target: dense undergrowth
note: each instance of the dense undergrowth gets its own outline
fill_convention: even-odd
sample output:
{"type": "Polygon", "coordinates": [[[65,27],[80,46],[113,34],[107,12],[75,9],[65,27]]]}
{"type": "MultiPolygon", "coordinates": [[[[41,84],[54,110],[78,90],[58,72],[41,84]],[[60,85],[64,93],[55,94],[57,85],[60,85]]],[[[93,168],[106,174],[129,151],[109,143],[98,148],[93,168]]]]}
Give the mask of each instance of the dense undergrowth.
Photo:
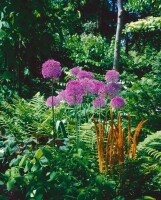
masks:
{"type": "MultiPolygon", "coordinates": [[[[63,132],[57,125],[57,147],[54,147],[53,136],[51,132],[52,126],[50,119],[51,114],[51,110],[46,108],[44,99],[38,92],[31,100],[27,101],[17,96],[13,97],[9,102],[1,102],[1,116],[0,120],[1,128],[0,149],[1,179],[0,183],[1,193],[1,199],[66,199],[144,199],[158,199],[161,193],[160,188],[161,184],[160,179],[160,144],[158,139],[160,132],[151,134],[142,142],[139,145],[136,159],[127,160],[121,167],[121,172],[117,164],[109,174],[100,174],[98,166],[96,145],[95,140],[94,126],[92,121],[84,122],[80,128],[80,133],[81,143],[78,152],[75,147],[74,121],[72,117],[72,108],[66,108],[64,112],[64,106],[57,107],[55,111],[56,119],[60,121],[67,120],[62,123],[68,137],[68,140],[64,138],[63,132]]],[[[144,133],[144,130],[148,133],[152,131],[147,127],[142,130],[140,135],[144,133]]]]}
{"type": "MultiPolygon", "coordinates": [[[[118,94],[125,99],[126,106],[118,112],[118,110],[113,110],[114,120],[111,120],[109,103],[102,109],[92,107],[91,103],[96,96],[85,96],[85,100],[81,105],[77,105],[77,113],[74,105],[69,106],[66,102],[61,102],[59,106],[54,108],[54,116],[51,106],[45,105],[46,99],[51,94],[51,80],[42,79],[41,64],[48,58],[61,61],[62,67],[62,75],[58,82],[54,82],[54,97],[64,88],[72,76],[68,72],[72,67],[77,66],[81,69],[91,71],[97,80],[104,82],[103,74],[112,68],[113,59],[117,9],[116,1],[102,1],[78,0],[66,1],[62,0],[56,1],[15,1],[7,0],[0,3],[1,14],[0,19],[0,154],[0,200],[70,200],[74,199],[81,200],[161,200],[161,84],[160,15],[160,6],[159,1],[139,1],[133,0],[123,1],[125,11],[124,23],[127,23],[122,33],[119,66],[120,78],[119,82],[122,86],[122,91],[118,94]],[[134,131],[141,120],[147,120],[140,132],[134,131]],[[131,145],[135,143],[133,150],[136,154],[128,158],[132,151],[131,145]],[[121,115],[120,122],[116,118],[121,115]],[[79,145],[76,143],[79,135],[79,145]],[[119,151],[123,157],[119,157],[119,151]],[[74,123],[77,119],[78,124],[74,123]]],[[[103,98],[102,104],[106,103],[103,98]]]]}

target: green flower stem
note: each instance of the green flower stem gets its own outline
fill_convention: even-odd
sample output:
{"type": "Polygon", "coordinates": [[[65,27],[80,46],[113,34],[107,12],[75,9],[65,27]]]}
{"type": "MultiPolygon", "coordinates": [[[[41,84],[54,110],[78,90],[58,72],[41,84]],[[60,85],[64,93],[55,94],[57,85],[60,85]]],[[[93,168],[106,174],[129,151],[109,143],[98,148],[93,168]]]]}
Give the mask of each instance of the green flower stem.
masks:
{"type": "Polygon", "coordinates": [[[87,99],[85,103],[85,117],[87,123],[89,118],[87,110],[89,102],[89,94],[87,92],[87,99]]]}
{"type": "Polygon", "coordinates": [[[55,133],[56,135],[55,130],[55,125],[54,112],[54,105],[53,104],[54,104],[53,100],[54,90],[54,79],[52,79],[52,130],[53,134],[54,142],[54,147],[55,145],[55,141],[56,137],[55,133]]]}
{"type": "MultiPolygon", "coordinates": [[[[105,115],[106,121],[105,124],[106,122],[105,127],[105,133],[107,133],[107,107],[105,110],[105,115]]],[[[106,106],[107,104],[107,99],[106,101],[106,106]]]]}
{"type": "Polygon", "coordinates": [[[80,110],[80,115],[78,119],[79,123],[79,129],[80,131],[80,127],[82,123],[81,118],[82,118],[81,114],[82,116],[81,110],[83,110],[82,107],[83,104],[81,104],[79,108],[78,106],[79,112],[80,110]]]}
{"type": "Polygon", "coordinates": [[[87,108],[87,105],[85,101],[84,105],[85,113],[85,122],[89,122],[87,120],[87,110],[86,112],[87,108]]]}
{"type": "Polygon", "coordinates": [[[76,136],[76,140],[77,150],[79,146],[79,136],[78,123],[78,113],[77,106],[78,105],[74,104],[75,114],[75,124],[76,136]]]}

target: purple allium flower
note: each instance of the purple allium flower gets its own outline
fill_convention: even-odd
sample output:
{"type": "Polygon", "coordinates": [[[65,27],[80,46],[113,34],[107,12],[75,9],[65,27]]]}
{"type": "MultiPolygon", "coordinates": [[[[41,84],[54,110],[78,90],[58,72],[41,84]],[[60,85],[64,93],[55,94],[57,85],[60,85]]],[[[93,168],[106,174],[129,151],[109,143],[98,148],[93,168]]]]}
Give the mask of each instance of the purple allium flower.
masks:
{"type": "Polygon", "coordinates": [[[61,66],[60,62],[56,61],[52,59],[50,59],[43,63],[42,68],[42,74],[44,78],[51,78],[55,79],[59,78],[59,77],[61,74],[61,66]]]}
{"type": "Polygon", "coordinates": [[[121,88],[120,84],[116,83],[110,83],[107,85],[105,85],[100,88],[98,93],[104,95],[104,97],[108,98],[112,98],[116,96],[119,92],[121,89],[121,88]]]}
{"type": "Polygon", "coordinates": [[[83,88],[85,94],[94,94],[95,92],[95,83],[94,85],[93,80],[86,78],[82,79],[80,79],[80,82],[83,88]]]}
{"type": "Polygon", "coordinates": [[[92,72],[84,71],[86,70],[82,70],[77,74],[77,78],[80,79],[86,78],[93,79],[94,79],[94,76],[92,72]]]}
{"type": "Polygon", "coordinates": [[[67,85],[66,88],[66,100],[69,105],[77,104],[81,104],[83,100],[83,96],[84,92],[83,88],[81,84],[78,80],[70,80],[67,85]]]}
{"type": "Polygon", "coordinates": [[[114,83],[118,82],[119,78],[119,73],[117,71],[113,70],[109,70],[109,72],[108,70],[105,76],[106,81],[110,83],[112,82],[116,82],[114,83]]]}
{"type": "Polygon", "coordinates": [[[86,78],[93,79],[94,79],[94,74],[92,72],[88,72],[88,77],[86,78]]]}
{"type": "Polygon", "coordinates": [[[82,70],[78,67],[75,67],[71,69],[70,72],[71,75],[75,76],[82,70]]]}
{"type": "MultiPolygon", "coordinates": [[[[51,96],[47,98],[46,103],[47,108],[48,107],[52,107],[52,96],[51,96]]],[[[60,102],[58,98],[54,96],[53,97],[53,107],[56,106],[58,106],[60,102]]]]}
{"type": "Polygon", "coordinates": [[[71,96],[67,94],[66,99],[66,100],[69,105],[80,104],[81,104],[83,100],[83,96],[81,95],[79,95],[71,96]]]}
{"type": "Polygon", "coordinates": [[[106,102],[103,96],[99,95],[101,96],[98,96],[98,97],[94,99],[93,103],[93,107],[97,108],[98,107],[105,107],[106,106],[106,102]]]}
{"type": "Polygon", "coordinates": [[[125,100],[121,97],[117,96],[113,98],[110,103],[111,107],[116,109],[123,108],[125,105],[125,100]]]}
{"type": "Polygon", "coordinates": [[[105,84],[103,82],[94,80],[90,80],[94,83],[94,94],[98,94],[98,93],[100,89],[100,88],[104,87],[105,84]]]}
{"type": "Polygon", "coordinates": [[[60,101],[62,101],[66,99],[66,90],[62,90],[61,93],[60,91],[57,97],[60,101]]]}

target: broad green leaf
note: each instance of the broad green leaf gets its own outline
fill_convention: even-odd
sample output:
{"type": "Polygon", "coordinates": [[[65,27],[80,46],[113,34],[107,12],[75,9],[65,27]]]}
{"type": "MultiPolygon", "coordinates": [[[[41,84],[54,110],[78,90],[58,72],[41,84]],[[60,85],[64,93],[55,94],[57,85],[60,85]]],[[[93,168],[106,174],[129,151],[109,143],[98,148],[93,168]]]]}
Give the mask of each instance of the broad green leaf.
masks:
{"type": "Polygon", "coordinates": [[[4,31],[2,30],[0,30],[0,39],[3,39],[5,36],[6,35],[4,31]]]}
{"type": "Polygon", "coordinates": [[[42,158],[40,157],[44,154],[43,153],[42,149],[38,149],[35,154],[35,158],[37,159],[42,158]]]}
{"type": "Polygon", "coordinates": [[[14,178],[10,179],[7,183],[7,190],[10,191],[13,187],[15,183],[16,182],[14,178]]]}
{"type": "Polygon", "coordinates": [[[102,184],[104,180],[104,176],[100,175],[97,175],[96,178],[96,182],[98,185],[102,185],[102,184]]]}
{"type": "Polygon", "coordinates": [[[32,172],[34,172],[39,169],[40,165],[39,162],[36,162],[31,169],[32,172]]]}
{"type": "Polygon", "coordinates": [[[51,172],[50,175],[50,180],[49,178],[48,182],[51,182],[54,178],[56,174],[56,172],[51,172]]]}
{"type": "Polygon", "coordinates": [[[24,155],[21,160],[19,164],[19,167],[21,167],[25,164],[26,160],[26,155],[24,155]]]}
{"type": "Polygon", "coordinates": [[[27,160],[26,163],[24,170],[25,173],[30,170],[31,166],[30,162],[27,160]]]}

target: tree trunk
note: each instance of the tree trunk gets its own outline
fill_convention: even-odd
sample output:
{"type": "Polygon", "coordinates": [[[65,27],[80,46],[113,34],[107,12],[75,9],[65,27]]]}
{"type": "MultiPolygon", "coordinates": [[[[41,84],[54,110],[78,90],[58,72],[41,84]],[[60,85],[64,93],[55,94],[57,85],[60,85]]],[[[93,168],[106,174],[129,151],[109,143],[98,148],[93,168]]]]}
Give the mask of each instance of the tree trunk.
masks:
{"type": "Polygon", "coordinates": [[[118,8],[117,23],[116,36],[115,41],[114,54],[113,69],[117,71],[119,71],[119,62],[120,52],[121,36],[123,24],[123,11],[122,0],[118,0],[118,8]]]}

